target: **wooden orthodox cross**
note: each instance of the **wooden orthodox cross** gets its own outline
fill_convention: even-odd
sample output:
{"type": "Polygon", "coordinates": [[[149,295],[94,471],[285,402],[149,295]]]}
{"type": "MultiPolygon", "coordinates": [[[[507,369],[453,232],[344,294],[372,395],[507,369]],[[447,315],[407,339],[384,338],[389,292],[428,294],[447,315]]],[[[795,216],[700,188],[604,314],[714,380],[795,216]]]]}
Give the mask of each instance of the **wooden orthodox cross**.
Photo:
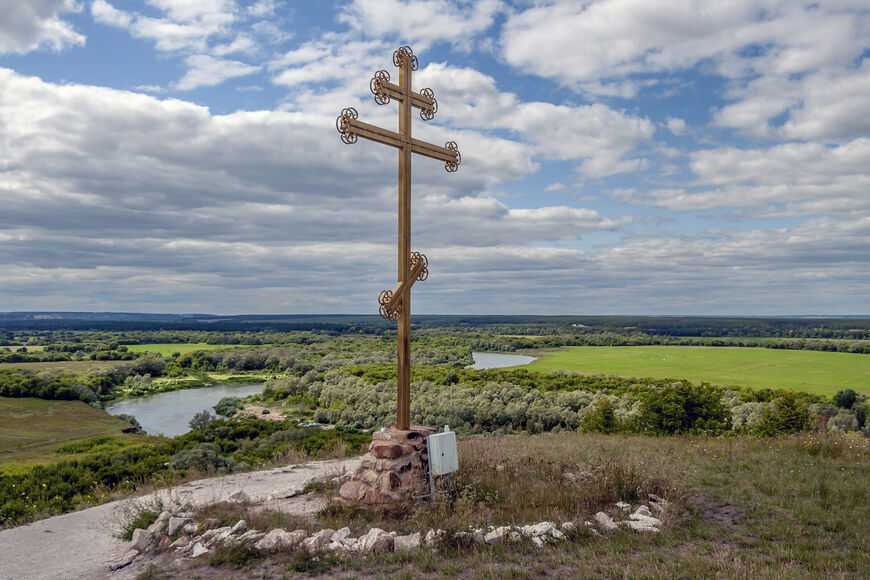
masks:
{"type": "Polygon", "coordinates": [[[457,143],[450,141],[442,147],[411,138],[411,108],[419,108],[422,120],[431,120],[437,111],[437,103],[432,90],[427,88],[417,92],[411,91],[411,75],[418,67],[417,58],[409,47],[403,46],[393,53],[393,63],[399,70],[399,85],[393,84],[387,71],[381,70],[376,72],[370,83],[375,102],[381,105],[388,104],[392,98],[399,102],[399,129],[398,133],[359,121],[357,111],[352,108],[344,108],[335,123],[344,143],[353,144],[361,137],[398,148],[398,281],[393,289],[381,292],[378,299],[380,315],[389,320],[398,320],[397,355],[397,429],[406,430],[410,428],[410,290],[415,281],[424,281],[428,276],[428,260],[423,254],[411,251],[411,154],[415,153],[445,162],[447,172],[456,172],[461,161],[457,143]]]}

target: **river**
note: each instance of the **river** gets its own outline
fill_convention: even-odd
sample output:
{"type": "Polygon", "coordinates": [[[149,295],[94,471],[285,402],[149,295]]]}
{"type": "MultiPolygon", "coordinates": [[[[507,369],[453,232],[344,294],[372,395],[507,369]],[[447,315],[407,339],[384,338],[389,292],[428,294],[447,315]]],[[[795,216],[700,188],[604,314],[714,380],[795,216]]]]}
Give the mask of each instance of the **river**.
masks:
{"type": "MultiPolygon", "coordinates": [[[[239,385],[217,384],[211,386],[173,391],[132,399],[121,400],[105,406],[105,411],[113,415],[124,414],[133,415],[148,434],[171,437],[183,434],[189,431],[189,420],[197,413],[205,409],[213,413],[213,406],[224,396],[234,396],[243,397],[261,392],[264,384],[239,385]]],[[[474,363],[466,368],[479,369],[500,368],[525,365],[538,360],[534,357],[513,354],[472,352],[474,363]]]]}
{"type": "Polygon", "coordinates": [[[485,369],[510,367],[526,365],[538,359],[535,357],[512,354],[477,352],[472,352],[474,364],[465,367],[480,370],[485,369]]]}
{"type": "Polygon", "coordinates": [[[222,398],[228,396],[244,397],[262,392],[263,383],[239,385],[220,384],[204,387],[165,392],[143,397],[118,401],[105,406],[105,411],[113,415],[124,414],[133,415],[148,434],[155,435],[162,434],[168,437],[184,434],[190,430],[188,423],[195,414],[203,410],[214,413],[213,406],[222,398]]]}

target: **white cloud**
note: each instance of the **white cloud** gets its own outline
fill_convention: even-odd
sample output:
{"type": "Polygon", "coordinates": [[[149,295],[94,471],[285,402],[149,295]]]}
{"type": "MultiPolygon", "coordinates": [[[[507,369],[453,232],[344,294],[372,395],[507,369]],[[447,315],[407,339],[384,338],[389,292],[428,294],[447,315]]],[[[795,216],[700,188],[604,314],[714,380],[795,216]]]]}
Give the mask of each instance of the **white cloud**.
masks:
{"type": "Polygon", "coordinates": [[[77,12],[81,9],[74,0],[0,0],[0,55],[12,53],[25,54],[43,47],[58,52],[73,46],[85,45],[85,36],[75,31],[71,24],[60,17],[65,14],[77,12]]]}
{"type": "Polygon", "coordinates": [[[738,0],[711,4],[671,0],[596,0],[582,3],[566,0],[534,5],[511,14],[504,27],[501,40],[504,57],[515,67],[591,94],[634,97],[640,87],[662,81],[662,74],[676,74],[698,67],[730,81],[727,98],[734,101],[714,114],[715,124],[768,138],[849,138],[866,129],[867,64],[857,66],[870,48],[870,13],[865,2],[808,3],[785,0],[738,0]],[[780,129],[771,123],[784,112],[788,118],[780,129]],[[849,118],[857,120],[858,128],[848,123],[849,118]]]}
{"type": "Polygon", "coordinates": [[[707,59],[723,64],[719,72],[732,78],[769,70],[779,74],[795,74],[827,64],[847,62],[861,55],[862,48],[854,41],[865,34],[866,18],[860,15],[860,3],[844,3],[830,7],[779,0],[741,0],[714,4],[667,0],[651,3],[644,0],[602,0],[580,3],[565,0],[535,6],[512,14],[505,25],[502,40],[507,61],[537,74],[570,83],[592,82],[635,74],[688,69],[707,59]]]}
{"type": "Polygon", "coordinates": [[[125,29],[134,37],[153,41],[156,49],[183,58],[187,69],[185,75],[170,86],[183,91],[202,86],[213,86],[228,79],[251,74],[261,69],[259,65],[228,59],[227,55],[242,55],[254,58],[262,49],[259,37],[264,35],[277,42],[270,31],[262,32],[262,25],[275,26],[261,19],[274,16],[275,2],[262,1],[241,10],[233,0],[148,0],[148,4],[164,14],[158,17],[117,9],[106,0],[96,0],[91,6],[92,15],[97,22],[125,29]]]}
{"type": "MultiPolygon", "coordinates": [[[[395,238],[395,152],[376,144],[342,145],[329,116],[265,111],[212,115],[206,108],[186,102],[97,87],[51,84],[0,68],[0,122],[5,127],[0,153],[5,162],[0,187],[5,219],[0,231],[7,294],[36,307],[58,297],[51,288],[63,287],[70,307],[95,308],[96,288],[105,285],[104,299],[119,305],[139,301],[136,310],[148,309],[170,291],[178,297],[177,305],[208,302],[207,310],[222,310],[242,296],[261,296],[266,312],[283,303],[279,292],[300,294],[286,309],[299,312],[341,308],[357,311],[360,303],[372,303],[381,286],[391,286],[395,238]],[[322,281],[324,274],[355,280],[310,299],[307,294],[322,281]],[[44,281],[56,279],[34,294],[33,280],[44,281]]],[[[496,244],[518,245],[555,240],[575,240],[586,232],[620,229],[628,220],[607,218],[590,209],[567,207],[514,209],[491,197],[478,197],[493,182],[516,179],[534,168],[524,146],[471,132],[460,133],[466,165],[456,174],[445,174],[442,164],[422,158],[415,162],[415,247],[439,255],[439,248],[496,244]]]]}
{"type": "Polygon", "coordinates": [[[456,3],[443,0],[354,0],[344,8],[337,18],[364,37],[393,40],[398,39],[421,51],[436,41],[446,41],[465,46],[476,36],[492,27],[496,15],[505,9],[500,0],[484,0],[467,3],[456,3]]]}
{"type": "Polygon", "coordinates": [[[493,78],[472,69],[451,67],[438,63],[432,63],[424,68],[417,77],[422,86],[433,86],[440,106],[438,115],[456,126],[468,126],[489,130],[506,128],[533,145],[536,153],[548,159],[567,160],[585,160],[580,166],[581,171],[597,177],[610,174],[637,170],[644,165],[636,160],[624,160],[620,157],[651,138],[655,130],[654,124],[647,119],[626,114],[599,103],[575,106],[559,105],[543,102],[522,102],[514,93],[499,92],[493,78]]]}
{"type": "Polygon", "coordinates": [[[722,147],[690,153],[690,167],[696,178],[682,187],[641,192],[634,191],[623,194],[623,199],[661,206],[674,211],[692,211],[719,208],[751,208],[753,215],[777,216],[816,215],[822,214],[860,216],[870,215],[870,199],[866,194],[870,186],[870,138],[859,138],[832,148],[818,143],[788,143],[765,149],[740,149],[733,147],[722,147]]]}
{"type": "Polygon", "coordinates": [[[179,90],[191,90],[198,87],[218,85],[228,79],[249,75],[258,71],[261,67],[248,65],[238,61],[219,59],[206,55],[194,55],[184,59],[189,69],[184,77],[175,84],[175,88],[179,90]]]}
{"type": "Polygon", "coordinates": [[[129,13],[118,10],[105,0],[94,0],[91,5],[91,12],[95,21],[122,28],[126,28],[130,26],[133,18],[129,13]]]}
{"type": "Polygon", "coordinates": [[[673,134],[677,136],[683,135],[686,131],[687,125],[685,120],[678,118],[668,117],[666,120],[666,125],[669,131],[673,134]]]}

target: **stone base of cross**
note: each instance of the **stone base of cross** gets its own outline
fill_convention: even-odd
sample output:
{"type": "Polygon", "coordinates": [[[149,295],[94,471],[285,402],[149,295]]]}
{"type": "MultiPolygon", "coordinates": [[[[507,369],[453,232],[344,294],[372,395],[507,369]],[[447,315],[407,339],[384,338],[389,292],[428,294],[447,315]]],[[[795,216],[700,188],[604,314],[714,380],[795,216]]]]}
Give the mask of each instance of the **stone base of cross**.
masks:
{"type": "Polygon", "coordinates": [[[428,276],[428,260],[423,254],[411,251],[411,161],[412,153],[443,161],[448,172],[455,172],[462,161],[456,142],[449,141],[443,147],[412,138],[411,129],[411,113],[414,108],[418,109],[423,120],[432,120],[438,108],[433,91],[427,88],[417,92],[411,91],[411,75],[418,67],[417,59],[409,47],[403,46],[393,53],[393,63],[399,70],[399,85],[391,83],[389,74],[386,70],[377,71],[370,83],[375,102],[384,105],[395,99],[399,104],[399,131],[395,132],[359,121],[357,111],[352,108],[343,109],[335,124],[343,141],[348,144],[356,143],[360,137],[398,148],[398,271],[397,282],[393,289],[381,292],[378,298],[380,315],[386,319],[397,321],[397,429],[407,431],[410,426],[410,290],[415,281],[424,281],[428,276]]]}

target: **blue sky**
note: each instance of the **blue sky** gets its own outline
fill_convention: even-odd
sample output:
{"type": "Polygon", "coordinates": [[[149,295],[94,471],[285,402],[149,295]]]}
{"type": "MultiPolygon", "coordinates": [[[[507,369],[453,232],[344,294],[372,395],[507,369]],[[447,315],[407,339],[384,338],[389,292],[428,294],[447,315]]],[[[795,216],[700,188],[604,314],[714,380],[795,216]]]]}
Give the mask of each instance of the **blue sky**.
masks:
{"type": "Polygon", "coordinates": [[[0,310],[85,310],[241,313],[374,313],[377,293],[395,284],[396,152],[373,142],[343,145],[333,125],[341,108],[355,106],[363,120],[394,128],[397,106],[374,104],[367,83],[377,69],[398,77],[390,58],[397,47],[410,44],[420,60],[413,88],[432,87],[440,108],[433,122],[414,121],[414,136],[438,143],[456,140],[464,157],[459,173],[449,174],[433,159],[414,159],[414,246],[430,257],[430,279],[414,287],[414,312],[440,313],[788,315],[793,314],[870,314],[870,11],[865,2],[614,0],[579,2],[450,2],[446,0],[364,0],[298,3],[276,0],[0,0],[0,252],[0,310]]]}

